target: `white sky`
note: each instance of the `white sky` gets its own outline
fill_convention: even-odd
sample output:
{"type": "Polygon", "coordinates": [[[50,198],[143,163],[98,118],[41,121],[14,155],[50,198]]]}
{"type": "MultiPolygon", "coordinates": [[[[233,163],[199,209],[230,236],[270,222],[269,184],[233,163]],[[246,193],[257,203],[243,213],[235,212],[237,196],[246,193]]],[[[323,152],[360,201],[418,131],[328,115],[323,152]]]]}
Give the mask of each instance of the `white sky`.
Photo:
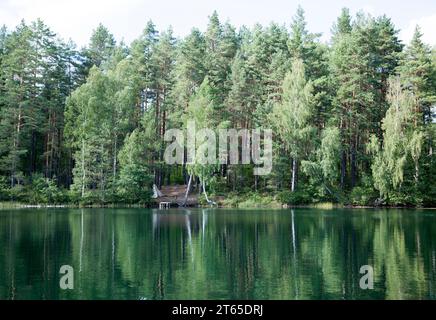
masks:
{"type": "Polygon", "coordinates": [[[257,22],[266,25],[273,21],[289,26],[299,3],[305,10],[309,31],[323,33],[323,40],[329,40],[331,26],[339,14],[342,7],[349,7],[352,13],[363,10],[373,15],[385,14],[392,19],[397,29],[401,29],[400,38],[408,42],[412,36],[415,25],[419,24],[424,34],[424,41],[431,45],[436,45],[436,0],[373,0],[367,1],[345,0],[327,1],[315,0],[164,0],[0,0],[0,25],[6,24],[12,30],[23,18],[28,22],[40,17],[53,31],[66,40],[70,38],[77,43],[79,47],[87,44],[93,29],[101,22],[110,29],[118,41],[124,39],[128,44],[140,35],[147,21],[151,18],[160,30],[165,29],[171,25],[176,36],[183,36],[189,33],[192,27],[197,27],[205,31],[209,15],[216,9],[222,22],[228,20],[237,27],[243,25],[252,26],[257,22]]]}

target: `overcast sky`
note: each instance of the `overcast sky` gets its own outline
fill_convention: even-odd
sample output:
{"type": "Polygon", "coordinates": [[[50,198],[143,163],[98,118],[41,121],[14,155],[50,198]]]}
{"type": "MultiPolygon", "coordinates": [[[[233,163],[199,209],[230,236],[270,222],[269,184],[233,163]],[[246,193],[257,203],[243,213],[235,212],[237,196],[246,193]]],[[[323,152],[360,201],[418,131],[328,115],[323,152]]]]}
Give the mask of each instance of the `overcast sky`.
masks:
{"type": "Polygon", "coordinates": [[[189,33],[192,27],[197,27],[205,31],[209,15],[216,9],[222,22],[228,20],[237,27],[242,25],[251,26],[257,22],[266,25],[273,21],[289,25],[299,3],[305,10],[309,31],[323,33],[323,40],[329,40],[331,26],[339,14],[342,7],[348,7],[353,13],[363,10],[373,15],[380,15],[385,14],[391,18],[397,29],[401,29],[400,38],[407,42],[411,37],[416,24],[420,25],[424,34],[424,40],[431,45],[436,45],[436,0],[374,0],[368,1],[346,0],[324,1],[318,0],[184,0],[24,0],[0,0],[0,25],[4,24],[9,28],[16,26],[23,18],[27,21],[32,21],[39,17],[59,35],[66,40],[70,38],[80,46],[86,45],[94,28],[101,22],[110,29],[118,41],[124,39],[127,44],[140,35],[147,21],[151,18],[160,30],[165,29],[171,25],[176,36],[183,36],[189,33]]]}

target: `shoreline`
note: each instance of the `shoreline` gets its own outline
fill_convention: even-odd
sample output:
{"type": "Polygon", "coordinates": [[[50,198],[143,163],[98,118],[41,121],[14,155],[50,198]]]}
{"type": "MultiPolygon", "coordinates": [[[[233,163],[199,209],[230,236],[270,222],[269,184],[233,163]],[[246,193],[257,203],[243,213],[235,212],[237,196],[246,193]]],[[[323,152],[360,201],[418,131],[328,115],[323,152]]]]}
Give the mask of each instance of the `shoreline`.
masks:
{"type": "MultiPolygon", "coordinates": [[[[274,210],[287,209],[321,209],[325,210],[344,209],[408,209],[431,210],[436,210],[436,207],[425,207],[403,206],[360,206],[344,205],[329,203],[323,203],[319,204],[297,205],[283,205],[280,207],[275,206],[245,207],[221,206],[212,207],[210,206],[203,206],[171,207],[171,209],[180,209],[189,208],[193,209],[198,208],[232,209],[245,210],[261,210],[270,209],[274,210]]],[[[104,204],[106,205],[98,204],[87,205],[67,204],[30,204],[10,202],[0,202],[0,210],[11,209],[48,209],[52,208],[65,209],[67,208],[72,209],[88,209],[92,208],[99,209],[109,208],[116,209],[142,208],[147,209],[158,209],[158,206],[143,205],[137,204],[104,204]]]]}

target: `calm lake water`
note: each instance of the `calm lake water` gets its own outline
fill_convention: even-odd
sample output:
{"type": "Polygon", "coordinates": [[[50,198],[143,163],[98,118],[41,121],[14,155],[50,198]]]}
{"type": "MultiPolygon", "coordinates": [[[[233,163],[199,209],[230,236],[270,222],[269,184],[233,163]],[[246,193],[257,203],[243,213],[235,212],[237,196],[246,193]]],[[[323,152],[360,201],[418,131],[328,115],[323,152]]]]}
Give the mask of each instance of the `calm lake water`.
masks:
{"type": "Polygon", "coordinates": [[[171,210],[164,211],[145,209],[18,209],[0,211],[0,299],[436,299],[436,210],[373,210],[367,209],[337,210],[296,209],[292,210],[235,210],[213,209],[171,210]],[[61,290],[59,286],[60,277],[59,270],[62,265],[71,265],[74,270],[74,290],[61,290]],[[372,265],[374,272],[374,290],[362,290],[359,285],[360,269],[364,265],[372,265]]]}

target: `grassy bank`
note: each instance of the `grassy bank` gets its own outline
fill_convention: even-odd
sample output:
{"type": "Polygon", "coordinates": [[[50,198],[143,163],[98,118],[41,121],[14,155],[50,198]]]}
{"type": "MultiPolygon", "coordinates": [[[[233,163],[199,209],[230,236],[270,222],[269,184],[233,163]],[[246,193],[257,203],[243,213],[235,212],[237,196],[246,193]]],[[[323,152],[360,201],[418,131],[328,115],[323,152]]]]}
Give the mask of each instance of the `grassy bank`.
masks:
{"type": "MultiPolygon", "coordinates": [[[[217,207],[224,208],[256,209],[263,208],[277,209],[282,208],[301,207],[322,209],[349,208],[432,208],[435,206],[424,206],[407,204],[385,201],[381,201],[377,203],[367,194],[357,198],[355,194],[347,195],[341,195],[341,201],[334,201],[326,197],[312,196],[311,194],[299,191],[293,193],[289,191],[281,192],[273,192],[265,193],[248,191],[249,192],[234,192],[213,194],[209,197],[216,202],[217,207]]],[[[82,201],[74,198],[70,198],[68,192],[63,191],[61,197],[56,198],[54,202],[52,197],[48,196],[35,195],[35,193],[25,193],[14,200],[6,200],[0,201],[0,209],[27,208],[154,208],[158,207],[158,203],[149,198],[144,199],[137,203],[129,203],[122,201],[99,201],[97,197],[90,197],[82,201]]],[[[210,207],[203,195],[198,198],[198,207],[210,207]]]]}

